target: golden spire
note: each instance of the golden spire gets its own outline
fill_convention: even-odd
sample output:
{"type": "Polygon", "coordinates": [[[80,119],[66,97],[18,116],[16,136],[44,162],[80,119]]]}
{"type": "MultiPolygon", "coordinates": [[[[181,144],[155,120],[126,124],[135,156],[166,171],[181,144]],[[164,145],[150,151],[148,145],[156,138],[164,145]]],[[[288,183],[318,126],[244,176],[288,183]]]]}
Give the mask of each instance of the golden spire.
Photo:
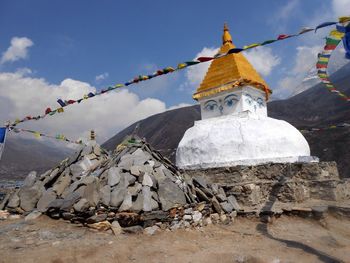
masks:
{"type": "MultiPolygon", "coordinates": [[[[265,82],[243,55],[242,53],[235,53],[237,54],[232,54],[213,60],[202,82],[193,96],[193,98],[197,100],[209,96],[214,95],[221,92],[248,85],[264,91],[266,94],[266,99],[272,93],[265,82]]],[[[224,32],[222,38],[223,43],[220,49],[219,53],[225,53],[236,46],[232,42],[232,38],[226,23],[224,25],[224,32]]]]}
{"type": "Polygon", "coordinates": [[[224,23],[224,32],[222,38],[223,42],[223,46],[226,43],[232,43],[232,38],[229,32],[229,27],[228,29],[227,23],[224,23]]]}

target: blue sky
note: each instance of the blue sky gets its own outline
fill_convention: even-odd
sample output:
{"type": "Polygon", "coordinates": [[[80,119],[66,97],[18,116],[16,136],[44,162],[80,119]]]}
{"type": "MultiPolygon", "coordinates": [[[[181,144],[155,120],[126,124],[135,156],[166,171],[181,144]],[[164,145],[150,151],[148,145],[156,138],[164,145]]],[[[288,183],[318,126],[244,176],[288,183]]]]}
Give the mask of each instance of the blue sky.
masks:
{"type": "MultiPolygon", "coordinates": [[[[69,79],[85,83],[97,89],[113,84],[126,81],[137,75],[151,73],[156,69],[168,66],[174,66],[178,63],[193,58],[205,48],[212,50],[220,46],[223,24],[227,21],[235,44],[241,46],[273,38],[280,34],[297,32],[302,26],[314,26],[318,23],[328,20],[335,20],[341,14],[342,10],[350,10],[350,0],[296,0],[284,1],[280,0],[218,1],[106,1],[52,1],[36,0],[30,1],[0,0],[0,54],[4,54],[9,47],[11,39],[15,37],[28,39],[32,42],[25,50],[25,55],[12,61],[6,61],[0,64],[0,73],[21,73],[21,77],[34,81],[40,79],[48,85],[60,85],[64,80],[69,79]]],[[[282,86],[290,90],[295,82],[300,81],[308,65],[299,67],[297,61],[304,58],[312,66],[312,60],[328,31],[322,29],[315,35],[287,40],[270,46],[265,50],[250,54],[249,58],[260,64],[259,69],[265,71],[263,76],[272,89],[283,95],[282,86]]],[[[184,103],[193,104],[191,96],[198,82],[194,79],[204,71],[181,72],[131,87],[129,92],[137,95],[140,101],[149,98],[153,98],[165,103],[166,108],[184,103]]],[[[0,88],[0,97],[6,93],[5,83],[0,88]]],[[[17,114],[24,113],[26,109],[20,109],[17,114]]],[[[10,113],[2,118],[13,118],[10,113]]]]}

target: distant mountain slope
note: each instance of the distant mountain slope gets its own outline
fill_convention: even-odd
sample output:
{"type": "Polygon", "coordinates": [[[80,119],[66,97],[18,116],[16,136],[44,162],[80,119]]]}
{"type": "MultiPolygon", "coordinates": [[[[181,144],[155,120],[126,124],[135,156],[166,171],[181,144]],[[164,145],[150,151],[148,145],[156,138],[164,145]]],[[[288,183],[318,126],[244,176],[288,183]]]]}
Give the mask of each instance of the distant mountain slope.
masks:
{"type": "MultiPolygon", "coordinates": [[[[317,127],[344,122],[350,122],[350,103],[343,101],[335,94],[330,93],[321,83],[287,100],[275,101],[268,103],[268,112],[271,117],[288,121],[300,129],[307,127],[317,127]]],[[[140,137],[145,137],[148,142],[167,156],[174,161],[175,159],[175,150],[184,133],[189,127],[193,126],[194,121],[200,119],[200,109],[198,105],[182,108],[155,115],[133,124],[104,143],[102,146],[112,151],[122,140],[126,135],[130,134],[134,131],[137,123],[139,126],[136,132],[140,137]]],[[[304,134],[310,145],[312,154],[318,156],[323,160],[331,161],[332,160],[337,161],[340,172],[343,177],[350,177],[350,128],[340,128],[331,130],[304,134]]],[[[334,82],[338,89],[350,94],[350,74],[348,68],[343,68],[333,76],[334,82]]]]}
{"type": "Polygon", "coordinates": [[[31,171],[34,170],[38,172],[43,172],[52,167],[69,155],[72,151],[68,149],[58,148],[54,146],[43,143],[37,140],[25,139],[18,136],[8,136],[5,149],[0,162],[0,180],[7,179],[11,179],[15,180],[22,179],[31,171]]]}

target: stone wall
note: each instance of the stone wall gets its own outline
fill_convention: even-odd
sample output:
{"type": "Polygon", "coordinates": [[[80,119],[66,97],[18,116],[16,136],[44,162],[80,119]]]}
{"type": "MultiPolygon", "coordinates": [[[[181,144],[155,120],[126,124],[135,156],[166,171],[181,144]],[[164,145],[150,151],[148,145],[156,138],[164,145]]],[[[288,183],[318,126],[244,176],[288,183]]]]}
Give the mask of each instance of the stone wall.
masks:
{"type": "Polygon", "coordinates": [[[293,206],[297,204],[302,204],[309,203],[314,200],[320,200],[326,202],[350,200],[350,180],[341,180],[338,173],[337,164],[334,162],[320,162],[318,163],[271,164],[258,165],[256,166],[242,166],[196,170],[190,170],[185,172],[191,177],[203,177],[211,183],[216,183],[222,186],[225,190],[227,194],[233,194],[241,206],[248,210],[260,210],[267,206],[275,207],[275,210],[288,209],[289,206],[293,206]]]}

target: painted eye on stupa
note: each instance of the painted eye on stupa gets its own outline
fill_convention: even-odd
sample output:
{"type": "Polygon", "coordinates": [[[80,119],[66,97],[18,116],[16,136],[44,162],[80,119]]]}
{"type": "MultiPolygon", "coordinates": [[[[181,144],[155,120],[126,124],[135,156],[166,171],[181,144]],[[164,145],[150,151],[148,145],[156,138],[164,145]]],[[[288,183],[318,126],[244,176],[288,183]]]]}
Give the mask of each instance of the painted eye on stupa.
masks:
{"type": "Polygon", "coordinates": [[[206,102],[205,105],[205,110],[209,111],[213,111],[217,109],[218,107],[217,102],[213,100],[210,100],[206,102]]]}
{"type": "Polygon", "coordinates": [[[237,96],[232,94],[227,96],[226,96],[224,100],[224,104],[228,107],[233,107],[236,103],[238,100],[237,96]]]}
{"type": "Polygon", "coordinates": [[[245,101],[250,105],[254,104],[253,103],[253,98],[250,96],[252,95],[246,94],[246,98],[245,101]]]}
{"type": "Polygon", "coordinates": [[[264,106],[264,103],[262,98],[258,98],[257,101],[257,103],[260,108],[264,106]]]}

